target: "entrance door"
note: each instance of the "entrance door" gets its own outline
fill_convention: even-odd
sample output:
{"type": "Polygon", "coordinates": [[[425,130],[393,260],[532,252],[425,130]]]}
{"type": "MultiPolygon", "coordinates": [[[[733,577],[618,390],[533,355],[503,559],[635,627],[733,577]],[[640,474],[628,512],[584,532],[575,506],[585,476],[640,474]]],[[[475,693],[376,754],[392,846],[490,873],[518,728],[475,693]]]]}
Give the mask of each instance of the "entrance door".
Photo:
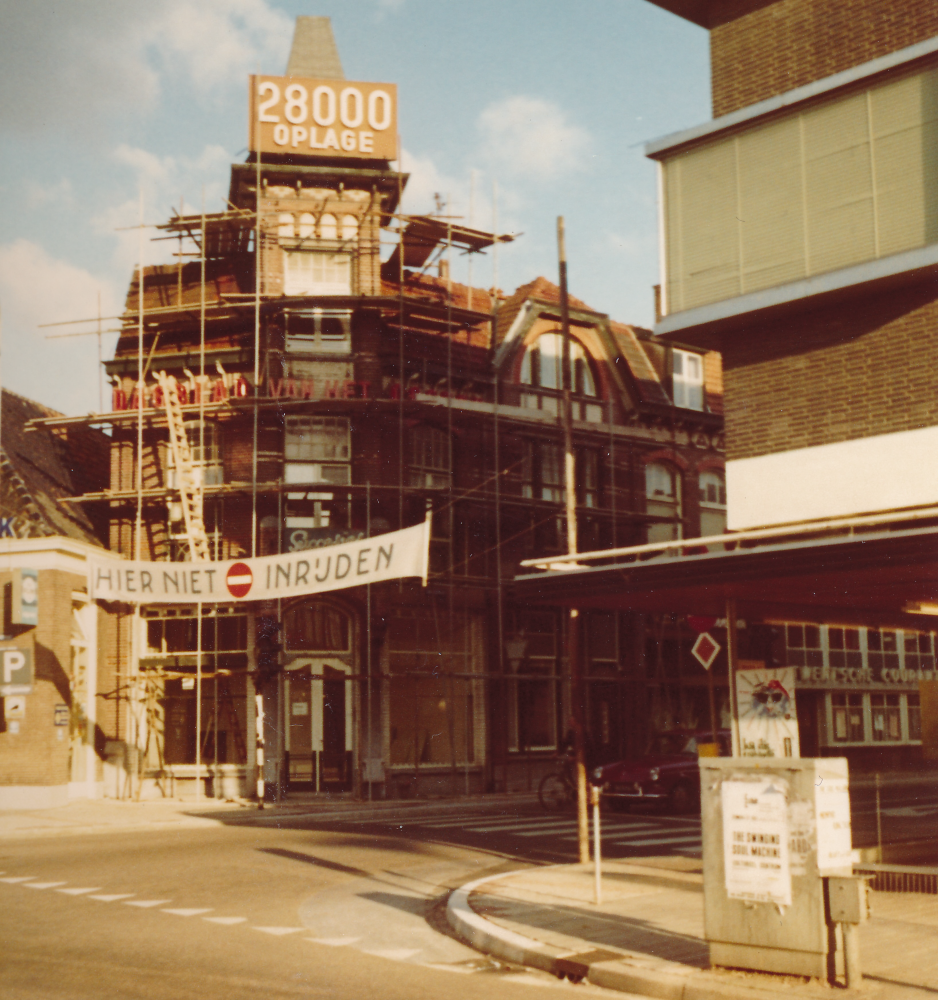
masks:
{"type": "Polygon", "coordinates": [[[340,661],[305,658],[290,665],[285,680],[285,715],[286,749],[289,755],[289,784],[294,789],[312,791],[348,791],[352,788],[351,717],[351,682],[345,679],[351,668],[340,661]]]}

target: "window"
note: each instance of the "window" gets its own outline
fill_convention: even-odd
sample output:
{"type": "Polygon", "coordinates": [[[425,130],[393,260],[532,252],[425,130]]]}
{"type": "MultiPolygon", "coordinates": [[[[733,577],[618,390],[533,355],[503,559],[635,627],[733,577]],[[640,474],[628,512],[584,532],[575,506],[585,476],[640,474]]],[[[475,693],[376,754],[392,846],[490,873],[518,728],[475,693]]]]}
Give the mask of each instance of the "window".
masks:
{"type": "Polygon", "coordinates": [[[348,616],[339,610],[320,603],[311,603],[293,604],[285,610],[283,616],[284,638],[284,648],[288,650],[297,650],[309,652],[351,652],[351,630],[348,616]]]}
{"type": "MultiPolygon", "coordinates": [[[[185,424],[188,444],[196,483],[205,486],[218,485],[224,483],[221,431],[217,424],[206,422],[202,425],[197,421],[190,421],[185,424]]],[[[171,445],[167,444],[167,461],[166,486],[171,489],[179,489],[179,484],[175,459],[171,445]]]]}
{"type": "Polygon", "coordinates": [[[284,467],[284,482],[289,483],[312,483],[347,484],[351,482],[350,465],[351,446],[349,421],[345,418],[290,415],[285,418],[284,467]]]}
{"type": "Polygon", "coordinates": [[[674,405],[678,407],[702,411],[704,407],[704,391],[703,360],[700,355],[680,350],[674,349],[672,353],[672,393],[674,405]]]}
{"type": "Polygon", "coordinates": [[[707,536],[725,533],[726,523],[726,493],[725,482],[722,474],[715,471],[705,471],[700,474],[698,482],[699,488],[700,514],[700,532],[702,536],[707,536]]]}
{"type": "Polygon", "coordinates": [[[649,543],[668,541],[682,537],[681,514],[681,493],[679,476],[671,467],[657,463],[649,463],[645,468],[646,494],[646,513],[671,520],[649,523],[647,531],[649,543]]]}
{"type": "Polygon", "coordinates": [[[306,295],[348,295],[352,293],[351,262],[351,254],[326,251],[284,250],[284,294],[289,296],[306,295]]]}
{"type": "Polygon", "coordinates": [[[410,455],[409,485],[423,488],[438,489],[447,489],[451,483],[451,460],[449,436],[443,430],[427,425],[419,425],[411,429],[409,437],[410,455]]]}
{"type": "Polygon", "coordinates": [[[900,694],[870,693],[872,732],[873,742],[896,742],[901,740],[900,694]]]}
{"type": "Polygon", "coordinates": [[[813,625],[789,624],[785,628],[786,636],[787,660],[788,665],[795,666],[820,667],[824,665],[821,643],[821,630],[819,626],[813,625]]]}
{"type": "Polygon", "coordinates": [[[334,240],[338,238],[337,223],[335,216],[329,213],[324,213],[320,218],[320,238],[325,240],[329,239],[334,240]]]}
{"type": "Polygon", "coordinates": [[[508,670],[517,678],[509,684],[509,750],[519,751],[556,749],[557,744],[557,681],[553,678],[558,669],[559,636],[557,619],[551,613],[519,613],[509,618],[506,645],[508,670]]]}
{"type": "Polygon", "coordinates": [[[309,310],[285,310],[285,349],[291,352],[324,353],[348,353],[351,349],[351,311],[313,309],[309,310]]]}
{"type": "Polygon", "coordinates": [[[904,635],[904,657],[906,670],[935,670],[935,659],[933,653],[933,636],[928,633],[915,633],[906,631],[904,635]]]}
{"type": "Polygon", "coordinates": [[[560,445],[552,442],[538,441],[526,441],[522,466],[522,493],[523,497],[558,503],[564,502],[564,453],[560,445]]]}
{"type": "MultiPolygon", "coordinates": [[[[559,414],[559,397],[563,387],[563,336],[558,333],[547,333],[541,335],[525,352],[522,361],[520,380],[522,384],[547,391],[535,393],[522,392],[521,405],[527,408],[539,409],[559,414]]],[[[570,342],[570,356],[572,375],[573,413],[574,419],[596,422],[603,422],[603,407],[596,401],[598,394],[596,383],[589,359],[582,345],[572,336],[570,342]]]]}
{"type": "Polygon", "coordinates": [[[863,742],[865,737],[863,705],[863,694],[850,692],[832,692],[831,697],[833,731],[832,732],[833,742],[863,742]]]}
{"type": "Polygon", "coordinates": [[[578,451],[576,456],[577,466],[577,482],[578,502],[583,506],[589,508],[599,507],[600,497],[600,480],[601,454],[596,449],[584,449],[578,451]]]}
{"type": "Polygon", "coordinates": [[[828,627],[829,658],[830,666],[835,667],[862,668],[863,664],[863,659],[860,647],[860,634],[859,629],[851,628],[828,627]]]}
{"type": "Polygon", "coordinates": [[[896,669],[900,668],[897,637],[896,632],[892,631],[868,629],[867,634],[868,664],[875,672],[885,669],[896,669]]]}
{"type": "Polygon", "coordinates": [[[919,692],[911,692],[906,695],[907,703],[908,739],[915,741],[921,740],[921,720],[920,697],[919,692]]]}
{"type": "Polygon", "coordinates": [[[352,240],[356,239],[358,235],[359,225],[358,219],[352,215],[344,215],[341,221],[341,236],[343,240],[352,240]]]}

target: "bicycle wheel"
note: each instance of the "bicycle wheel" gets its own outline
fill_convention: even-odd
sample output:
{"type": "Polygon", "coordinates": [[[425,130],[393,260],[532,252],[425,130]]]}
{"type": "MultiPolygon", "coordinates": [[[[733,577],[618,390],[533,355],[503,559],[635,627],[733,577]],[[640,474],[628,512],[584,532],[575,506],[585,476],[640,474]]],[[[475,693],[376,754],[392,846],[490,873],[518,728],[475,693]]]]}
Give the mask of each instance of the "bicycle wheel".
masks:
{"type": "Polygon", "coordinates": [[[539,801],[542,808],[548,811],[559,811],[565,808],[570,802],[570,791],[562,773],[550,773],[543,778],[539,785],[538,794],[539,801]]]}

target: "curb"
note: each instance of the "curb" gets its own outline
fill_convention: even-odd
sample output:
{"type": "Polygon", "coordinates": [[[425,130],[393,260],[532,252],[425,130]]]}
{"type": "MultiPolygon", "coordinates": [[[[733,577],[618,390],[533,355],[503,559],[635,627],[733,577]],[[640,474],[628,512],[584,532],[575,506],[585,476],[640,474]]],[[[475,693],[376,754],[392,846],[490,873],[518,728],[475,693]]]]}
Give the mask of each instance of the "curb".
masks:
{"type": "Polygon", "coordinates": [[[530,871],[523,869],[480,878],[451,892],[446,909],[447,920],[454,932],[480,951],[514,963],[538,969],[575,983],[584,980],[604,988],[665,1000],[777,1000],[781,997],[792,1000],[792,989],[779,990],[730,982],[711,972],[671,963],[672,969],[653,971],[630,965],[624,959],[611,957],[614,953],[599,948],[581,952],[567,952],[501,927],[474,911],[469,902],[470,895],[484,884],[530,871]]]}

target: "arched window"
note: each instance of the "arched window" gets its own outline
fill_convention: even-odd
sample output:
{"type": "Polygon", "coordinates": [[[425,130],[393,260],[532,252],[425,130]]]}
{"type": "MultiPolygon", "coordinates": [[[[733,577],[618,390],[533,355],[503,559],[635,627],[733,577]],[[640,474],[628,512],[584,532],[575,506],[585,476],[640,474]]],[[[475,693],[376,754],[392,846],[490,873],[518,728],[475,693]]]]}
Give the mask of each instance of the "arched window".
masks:
{"type": "Polygon", "coordinates": [[[668,541],[682,537],[682,526],[680,520],[682,515],[681,494],[681,479],[676,469],[660,463],[648,463],[645,468],[646,494],[646,513],[672,519],[648,523],[648,543],[668,541]]]}
{"type": "Polygon", "coordinates": [[[356,217],[352,215],[344,215],[341,221],[341,235],[343,240],[353,240],[357,238],[359,225],[356,217]]]}
{"type": "Polygon", "coordinates": [[[699,477],[700,523],[700,532],[702,536],[721,534],[726,530],[726,491],[724,477],[720,472],[707,470],[701,473],[699,477]]]}
{"type": "Polygon", "coordinates": [[[325,212],[320,218],[320,238],[325,239],[337,239],[337,224],[335,216],[325,212]]]}
{"type": "Polygon", "coordinates": [[[294,218],[292,214],[288,213],[280,213],[278,217],[278,236],[282,238],[293,238],[295,234],[294,218]]]}
{"type": "Polygon", "coordinates": [[[314,235],[315,227],[315,223],[314,216],[310,213],[302,213],[299,222],[299,234],[301,238],[306,239],[314,235]]]}
{"type": "MultiPolygon", "coordinates": [[[[521,365],[520,381],[523,385],[546,391],[538,392],[522,392],[521,405],[527,408],[539,409],[554,413],[559,411],[559,394],[563,387],[563,337],[559,332],[544,333],[525,350],[521,365]]],[[[588,355],[580,342],[571,336],[570,345],[570,356],[572,375],[572,390],[574,397],[574,419],[598,422],[603,421],[603,407],[587,400],[598,397],[596,381],[588,355]]]]}

